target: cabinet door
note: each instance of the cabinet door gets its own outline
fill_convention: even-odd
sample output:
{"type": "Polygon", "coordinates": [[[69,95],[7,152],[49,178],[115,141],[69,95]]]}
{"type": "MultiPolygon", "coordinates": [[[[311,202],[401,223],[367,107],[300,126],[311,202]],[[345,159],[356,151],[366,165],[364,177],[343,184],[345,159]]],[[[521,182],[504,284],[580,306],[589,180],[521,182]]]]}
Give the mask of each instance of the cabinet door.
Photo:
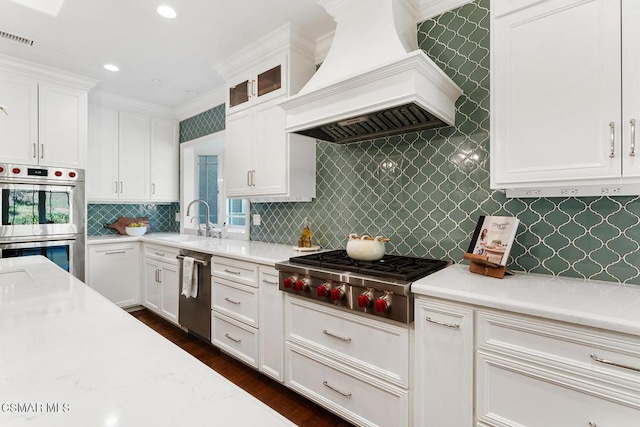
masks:
{"type": "Polygon", "coordinates": [[[231,84],[227,85],[227,112],[234,112],[246,108],[250,105],[251,87],[251,79],[244,75],[231,80],[231,84]]]}
{"type": "Polygon", "coordinates": [[[471,310],[464,307],[419,299],[416,302],[416,350],[417,386],[415,407],[417,425],[433,427],[447,426],[454,427],[473,427],[474,346],[473,331],[473,314],[471,310]]]}
{"type": "MultiPolygon", "coordinates": [[[[267,194],[272,195],[283,194],[287,193],[288,171],[289,161],[294,161],[298,159],[289,159],[288,144],[288,136],[285,130],[285,111],[280,107],[272,103],[255,106],[255,125],[254,166],[255,173],[253,179],[254,183],[253,194],[258,195],[267,194]]],[[[316,165],[309,165],[310,168],[316,165]]]]}
{"type": "Polygon", "coordinates": [[[179,162],[178,127],[177,122],[172,120],[151,119],[151,200],[160,201],[177,201],[179,198],[178,194],[179,188],[179,162]]]}
{"type": "Polygon", "coordinates": [[[166,318],[174,323],[178,324],[179,296],[179,266],[166,263],[162,263],[162,268],[160,273],[160,277],[162,292],[161,308],[160,313],[166,318]]]}
{"type": "Polygon", "coordinates": [[[0,72],[0,106],[4,108],[4,112],[0,110],[0,144],[1,150],[0,161],[24,164],[37,164],[38,160],[37,154],[38,134],[38,86],[35,80],[13,75],[9,73],[0,72]]]}
{"type": "Polygon", "coordinates": [[[275,269],[268,267],[260,267],[259,280],[259,323],[260,327],[259,342],[259,370],[265,374],[281,382],[284,381],[283,369],[284,361],[284,293],[278,289],[278,274],[275,269]]]}
{"type": "Polygon", "coordinates": [[[145,257],[144,264],[143,289],[143,297],[142,304],[149,309],[157,313],[160,312],[162,293],[162,287],[160,281],[160,269],[159,264],[145,257]]]}
{"type": "Polygon", "coordinates": [[[119,185],[120,199],[128,201],[142,201],[149,200],[150,194],[149,176],[150,120],[148,116],[134,113],[120,111],[119,116],[119,185]]]}
{"type": "Polygon", "coordinates": [[[640,38],[640,1],[626,0],[622,4],[622,32],[622,42],[623,108],[622,133],[623,145],[621,154],[623,158],[623,177],[640,177],[640,149],[639,145],[640,129],[640,56],[637,51],[637,42],[640,38]]]}
{"type": "Polygon", "coordinates": [[[116,108],[90,104],[89,109],[88,132],[89,130],[86,182],[87,199],[91,201],[105,201],[118,199],[119,186],[118,181],[118,112],[116,108]]]}
{"type": "Polygon", "coordinates": [[[40,83],[39,88],[39,161],[41,165],[75,168],[85,168],[86,162],[87,132],[87,94],[83,91],[49,83],[40,83]]]}
{"type": "Polygon", "coordinates": [[[253,137],[253,120],[254,114],[246,110],[226,116],[225,166],[224,170],[225,182],[225,189],[227,197],[241,197],[249,195],[251,191],[250,182],[250,173],[253,169],[252,155],[253,137]]]}
{"type": "Polygon", "coordinates": [[[89,247],[89,285],[118,306],[123,308],[140,304],[140,266],[139,249],[137,243],[131,243],[126,245],[93,245],[89,247]]]}
{"type": "Polygon", "coordinates": [[[288,66],[287,56],[283,55],[264,62],[255,67],[256,74],[252,89],[252,95],[254,99],[254,104],[267,101],[283,95],[287,95],[287,86],[288,66]]]}
{"type": "Polygon", "coordinates": [[[491,151],[492,187],[505,188],[524,183],[619,177],[621,173],[621,90],[621,45],[620,2],[605,0],[563,0],[516,2],[508,0],[493,0],[491,8],[492,18],[491,51],[491,151]]]}

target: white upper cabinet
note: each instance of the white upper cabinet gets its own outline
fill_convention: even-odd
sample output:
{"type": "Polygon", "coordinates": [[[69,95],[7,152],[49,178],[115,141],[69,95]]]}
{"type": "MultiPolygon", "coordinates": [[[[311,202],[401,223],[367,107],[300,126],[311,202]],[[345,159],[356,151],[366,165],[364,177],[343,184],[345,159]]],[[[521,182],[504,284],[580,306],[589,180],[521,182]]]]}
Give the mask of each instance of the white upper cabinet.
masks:
{"type": "Polygon", "coordinates": [[[44,166],[56,166],[72,168],[85,168],[86,162],[87,128],[87,91],[95,83],[72,77],[66,77],[60,72],[53,77],[37,67],[24,62],[3,57],[0,62],[0,137],[2,148],[0,155],[0,162],[6,162],[44,166]],[[11,71],[1,69],[5,63],[13,65],[11,71]],[[13,70],[29,71],[24,74],[13,70]],[[56,81],[59,76],[60,82],[56,81]]]}
{"type": "Polygon", "coordinates": [[[305,39],[288,24],[228,59],[218,70],[227,82],[226,136],[225,145],[225,187],[227,198],[248,198],[253,201],[308,201],[315,197],[315,139],[285,132],[285,112],[277,105],[288,96],[297,93],[311,77],[315,71],[313,52],[314,44],[305,39]]]}
{"type": "Polygon", "coordinates": [[[637,55],[633,54],[631,45],[638,37],[638,2],[626,0],[517,0],[491,0],[491,188],[507,189],[507,196],[552,196],[618,194],[638,191],[630,177],[640,176],[638,165],[630,157],[631,119],[638,114],[638,89],[640,77],[637,55]]]}
{"type": "Polygon", "coordinates": [[[37,164],[38,124],[38,84],[35,80],[10,73],[0,71],[0,105],[3,109],[0,113],[0,144],[2,148],[0,156],[0,161],[5,162],[28,164],[37,164]]]}
{"type": "Polygon", "coordinates": [[[235,76],[229,78],[226,92],[227,112],[231,113],[283,95],[287,93],[288,73],[287,69],[288,61],[286,55],[281,55],[265,61],[246,70],[235,76]]]}
{"type": "Polygon", "coordinates": [[[640,2],[632,0],[625,0],[622,4],[622,14],[624,18],[622,28],[622,61],[623,73],[622,120],[621,127],[627,131],[622,131],[622,138],[623,144],[621,154],[623,161],[623,172],[626,177],[640,177],[640,162],[638,144],[638,127],[640,123],[640,57],[637,44],[640,39],[640,2]]]}
{"type": "Polygon", "coordinates": [[[89,136],[87,186],[87,197],[89,201],[109,202],[118,201],[152,201],[169,202],[178,200],[179,179],[178,174],[178,124],[176,120],[153,117],[145,113],[120,110],[116,107],[91,103],[89,110],[89,136]]]}

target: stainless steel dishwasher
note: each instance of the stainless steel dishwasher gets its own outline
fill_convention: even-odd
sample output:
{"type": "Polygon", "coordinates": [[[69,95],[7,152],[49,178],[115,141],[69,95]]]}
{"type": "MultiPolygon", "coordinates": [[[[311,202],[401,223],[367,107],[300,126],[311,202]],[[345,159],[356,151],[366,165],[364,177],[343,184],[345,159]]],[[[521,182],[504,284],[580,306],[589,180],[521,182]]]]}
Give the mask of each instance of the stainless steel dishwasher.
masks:
{"type": "Polygon", "coordinates": [[[211,255],[209,254],[186,250],[181,250],[180,255],[177,257],[180,261],[180,272],[179,270],[180,284],[179,311],[178,317],[180,325],[185,328],[192,334],[211,343],[211,255]],[[183,259],[186,255],[195,259],[194,268],[198,278],[198,292],[196,298],[187,298],[182,294],[183,276],[183,259]]]}

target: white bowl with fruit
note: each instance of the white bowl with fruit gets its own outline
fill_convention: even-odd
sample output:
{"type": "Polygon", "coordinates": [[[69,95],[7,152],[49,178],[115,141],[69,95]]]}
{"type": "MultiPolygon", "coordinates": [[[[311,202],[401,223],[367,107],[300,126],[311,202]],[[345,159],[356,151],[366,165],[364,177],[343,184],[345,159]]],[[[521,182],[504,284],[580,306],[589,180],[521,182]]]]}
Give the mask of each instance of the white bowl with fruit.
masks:
{"type": "Polygon", "coordinates": [[[132,236],[141,236],[145,234],[147,230],[147,228],[145,224],[141,222],[136,223],[134,222],[125,227],[125,231],[127,235],[132,236]]]}

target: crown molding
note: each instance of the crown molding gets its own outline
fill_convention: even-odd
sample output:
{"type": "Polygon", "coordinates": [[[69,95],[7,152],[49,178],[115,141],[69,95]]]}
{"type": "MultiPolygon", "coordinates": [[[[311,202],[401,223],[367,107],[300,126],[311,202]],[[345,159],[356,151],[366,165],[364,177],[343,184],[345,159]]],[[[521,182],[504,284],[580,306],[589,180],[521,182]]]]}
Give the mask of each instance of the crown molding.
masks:
{"type": "Polygon", "coordinates": [[[98,90],[92,90],[88,96],[89,103],[110,106],[125,110],[171,119],[175,119],[177,118],[175,109],[168,107],[143,101],[133,98],[127,97],[109,92],[98,90]]]}
{"type": "Polygon", "coordinates": [[[181,121],[194,116],[215,107],[225,103],[225,87],[221,86],[205,93],[198,97],[186,102],[174,109],[176,117],[181,121]]]}
{"type": "Polygon", "coordinates": [[[0,69],[6,70],[12,72],[21,74],[41,81],[69,85],[81,90],[90,91],[99,81],[99,80],[40,64],[35,63],[18,58],[0,54],[0,69]]]}
{"type": "Polygon", "coordinates": [[[438,16],[445,12],[452,10],[473,1],[474,0],[420,0],[419,3],[418,12],[416,17],[418,23],[423,22],[428,19],[438,16]]]}

